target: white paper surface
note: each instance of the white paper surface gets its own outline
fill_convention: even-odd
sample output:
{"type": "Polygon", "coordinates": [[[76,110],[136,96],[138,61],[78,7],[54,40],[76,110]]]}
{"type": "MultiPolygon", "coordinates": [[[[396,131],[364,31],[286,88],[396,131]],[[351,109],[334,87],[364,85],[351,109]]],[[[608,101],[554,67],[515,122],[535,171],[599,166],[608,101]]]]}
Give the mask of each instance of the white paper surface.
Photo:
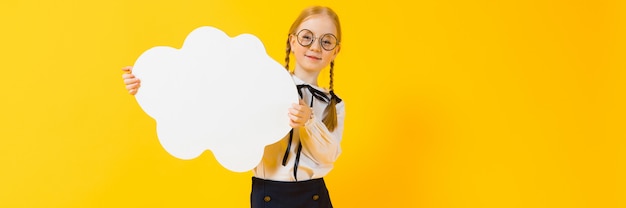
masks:
{"type": "Polygon", "coordinates": [[[196,29],[189,34],[181,49],[159,46],[147,50],[138,58],[132,71],[141,81],[141,86],[135,97],[143,110],[156,121],[159,141],[167,152],[180,159],[192,159],[199,156],[206,150],[211,150],[220,164],[231,171],[242,172],[254,168],[261,160],[265,146],[276,142],[286,135],[290,129],[289,125],[288,110],[292,103],[298,103],[298,95],[293,81],[289,73],[281,65],[268,56],[262,43],[256,36],[244,34],[231,38],[217,28],[204,26],[196,29]]]}

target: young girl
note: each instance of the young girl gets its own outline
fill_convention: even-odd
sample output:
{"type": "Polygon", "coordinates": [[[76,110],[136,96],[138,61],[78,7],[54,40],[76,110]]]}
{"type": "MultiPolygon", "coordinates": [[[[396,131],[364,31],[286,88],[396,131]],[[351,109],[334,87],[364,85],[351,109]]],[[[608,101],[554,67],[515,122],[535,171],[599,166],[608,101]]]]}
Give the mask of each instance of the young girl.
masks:
{"type": "MultiPolygon", "coordinates": [[[[327,7],[314,6],[304,9],[291,26],[288,35],[286,49],[285,68],[289,71],[290,53],[295,59],[295,68],[292,75],[301,98],[299,105],[294,103],[288,110],[292,130],[279,142],[266,146],[262,160],[253,171],[251,199],[251,208],[264,207],[286,207],[290,208],[299,207],[332,207],[328,191],[322,178],[333,168],[334,163],[341,151],[340,145],[344,124],[345,109],[344,104],[340,98],[335,95],[333,87],[334,59],[340,50],[341,34],[339,19],[336,13],[327,7]],[[319,87],[317,81],[320,71],[330,65],[330,83],[328,91],[319,87]]],[[[130,94],[135,95],[140,85],[140,80],[132,74],[132,67],[123,67],[123,79],[130,94]]]]}

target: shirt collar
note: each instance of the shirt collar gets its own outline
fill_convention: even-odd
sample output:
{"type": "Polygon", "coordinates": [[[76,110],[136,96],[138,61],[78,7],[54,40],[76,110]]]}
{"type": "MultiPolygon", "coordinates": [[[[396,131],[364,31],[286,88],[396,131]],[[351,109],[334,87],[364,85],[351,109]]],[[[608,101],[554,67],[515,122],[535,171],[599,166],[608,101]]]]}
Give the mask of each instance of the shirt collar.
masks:
{"type": "Polygon", "coordinates": [[[322,87],[312,85],[300,79],[296,76],[293,74],[291,74],[291,75],[293,79],[295,84],[298,85],[304,84],[309,85],[315,89],[324,92],[326,94],[328,94],[329,93],[327,89],[321,88],[322,87]]]}

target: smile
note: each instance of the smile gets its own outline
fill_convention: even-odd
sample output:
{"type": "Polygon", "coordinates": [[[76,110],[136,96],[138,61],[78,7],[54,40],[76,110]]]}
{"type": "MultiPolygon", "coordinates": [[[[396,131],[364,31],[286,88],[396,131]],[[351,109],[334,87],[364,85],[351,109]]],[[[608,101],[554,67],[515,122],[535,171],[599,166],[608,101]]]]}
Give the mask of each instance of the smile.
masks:
{"type": "Polygon", "coordinates": [[[317,58],[319,57],[305,55],[305,57],[316,60],[320,60],[323,58],[317,58]]]}

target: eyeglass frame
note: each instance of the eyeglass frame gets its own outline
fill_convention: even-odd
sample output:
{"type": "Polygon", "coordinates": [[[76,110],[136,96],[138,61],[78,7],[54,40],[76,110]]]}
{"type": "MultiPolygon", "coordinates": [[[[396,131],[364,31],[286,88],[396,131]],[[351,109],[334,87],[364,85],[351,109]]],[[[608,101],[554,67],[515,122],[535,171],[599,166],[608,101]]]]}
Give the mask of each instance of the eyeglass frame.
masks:
{"type": "Polygon", "coordinates": [[[318,37],[315,36],[315,33],[308,29],[303,29],[298,32],[294,34],[297,42],[302,46],[305,47],[309,47],[314,44],[317,38],[318,42],[319,43],[321,48],[327,51],[331,51],[340,45],[340,41],[338,39],[334,34],[330,33],[326,33],[318,37]],[[323,45],[323,44],[320,40],[326,36],[330,36],[333,37],[336,41],[336,42],[334,47],[330,49],[326,49],[323,45]],[[299,34],[306,31],[310,32],[312,36],[312,40],[310,44],[305,45],[301,43],[299,36],[299,34]]]}

